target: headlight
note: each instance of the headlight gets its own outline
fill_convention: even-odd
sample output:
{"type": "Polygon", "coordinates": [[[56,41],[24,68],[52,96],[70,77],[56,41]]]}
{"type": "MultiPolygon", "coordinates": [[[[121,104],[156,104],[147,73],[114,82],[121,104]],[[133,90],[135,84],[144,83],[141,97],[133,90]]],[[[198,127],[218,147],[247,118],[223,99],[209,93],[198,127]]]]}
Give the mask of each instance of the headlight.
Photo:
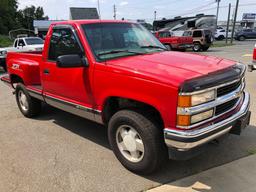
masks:
{"type": "Polygon", "coordinates": [[[191,124],[197,123],[204,120],[208,119],[212,117],[214,112],[213,109],[212,110],[206,111],[195,115],[191,116],[191,124]]]}
{"type": "Polygon", "coordinates": [[[7,51],[0,51],[0,55],[6,55],[7,53],[7,51]]]}
{"type": "Polygon", "coordinates": [[[214,111],[212,108],[211,110],[210,110],[196,114],[191,116],[189,115],[177,115],[177,125],[180,126],[187,126],[200,122],[204,120],[206,120],[212,117],[213,117],[214,111]]]}
{"type": "Polygon", "coordinates": [[[190,107],[198,105],[211,101],[215,99],[215,90],[211,90],[211,91],[204,92],[199,94],[191,95],[180,95],[178,99],[178,106],[181,107],[190,107]]]}

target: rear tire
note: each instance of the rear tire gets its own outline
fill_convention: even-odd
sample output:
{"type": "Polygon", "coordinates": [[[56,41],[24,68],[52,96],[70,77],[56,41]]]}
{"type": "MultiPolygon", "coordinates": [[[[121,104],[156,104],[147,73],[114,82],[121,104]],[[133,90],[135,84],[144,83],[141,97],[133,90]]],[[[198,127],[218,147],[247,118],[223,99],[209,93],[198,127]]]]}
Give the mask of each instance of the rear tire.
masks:
{"type": "Polygon", "coordinates": [[[221,35],[220,35],[218,39],[219,40],[224,40],[225,38],[225,36],[221,35]]]}
{"type": "Polygon", "coordinates": [[[171,45],[166,44],[165,46],[169,52],[170,50],[171,52],[172,48],[171,45]]]}
{"type": "Polygon", "coordinates": [[[164,143],[164,139],[162,129],[155,124],[152,119],[145,116],[137,112],[129,110],[122,110],[114,114],[109,123],[108,128],[108,138],[113,151],[117,158],[121,163],[125,167],[129,170],[136,173],[143,174],[149,174],[157,170],[164,162],[168,157],[168,151],[166,146],[164,143]]]}
{"type": "Polygon", "coordinates": [[[245,41],[246,37],[245,39],[245,36],[241,36],[237,39],[240,41],[245,41]]]}
{"type": "Polygon", "coordinates": [[[31,118],[39,115],[41,111],[41,101],[30,96],[24,85],[22,83],[18,83],[16,87],[16,92],[15,90],[16,97],[16,101],[19,108],[22,114],[26,117],[31,118]]]}
{"type": "Polygon", "coordinates": [[[209,49],[208,45],[207,47],[203,47],[202,49],[203,51],[207,51],[209,49]]]}
{"type": "Polygon", "coordinates": [[[7,72],[7,67],[5,63],[3,66],[4,72],[7,72]]]}
{"type": "Polygon", "coordinates": [[[193,50],[194,52],[198,52],[201,51],[202,47],[200,43],[194,43],[193,50]]]}

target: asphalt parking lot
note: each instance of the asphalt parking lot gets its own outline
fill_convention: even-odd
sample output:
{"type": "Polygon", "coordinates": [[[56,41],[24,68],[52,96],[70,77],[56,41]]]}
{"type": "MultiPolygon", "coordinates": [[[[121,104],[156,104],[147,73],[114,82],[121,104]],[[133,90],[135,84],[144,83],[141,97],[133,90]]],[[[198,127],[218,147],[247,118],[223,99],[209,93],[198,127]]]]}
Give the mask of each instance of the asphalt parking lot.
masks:
{"type": "MultiPolygon", "coordinates": [[[[52,108],[48,106],[44,106],[41,116],[35,119],[27,119],[23,117],[19,111],[14,98],[9,87],[0,82],[0,181],[0,191],[7,192],[16,191],[23,192],[50,192],[109,191],[120,191],[124,192],[135,191],[142,191],[200,172],[204,170],[224,164],[243,157],[247,156],[256,151],[256,107],[256,72],[252,73],[247,73],[247,90],[251,93],[252,103],[251,107],[252,115],[251,125],[245,130],[241,136],[230,135],[221,140],[219,144],[211,144],[206,152],[188,161],[171,161],[155,175],[147,176],[140,176],[132,173],[123,168],[114,155],[111,150],[107,140],[107,132],[105,128],[96,124],[62,111],[52,108]]],[[[219,56],[243,62],[247,64],[251,61],[251,53],[256,41],[248,41],[244,42],[238,42],[236,46],[217,48],[213,48],[203,54],[219,56]]]]}

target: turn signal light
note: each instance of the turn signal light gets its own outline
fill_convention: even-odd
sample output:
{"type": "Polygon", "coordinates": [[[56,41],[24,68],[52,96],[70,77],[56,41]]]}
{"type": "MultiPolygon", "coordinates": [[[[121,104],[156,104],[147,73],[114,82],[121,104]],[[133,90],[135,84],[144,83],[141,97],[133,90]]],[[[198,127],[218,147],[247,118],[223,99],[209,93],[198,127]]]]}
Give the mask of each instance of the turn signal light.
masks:
{"type": "Polygon", "coordinates": [[[182,95],[181,97],[181,94],[178,98],[178,107],[190,107],[191,105],[191,96],[187,95],[182,95]]]}
{"type": "Polygon", "coordinates": [[[189,126],[191,122],[191,116],[187,115],[177,115],[177,125],[180,126],[189,126]]]}

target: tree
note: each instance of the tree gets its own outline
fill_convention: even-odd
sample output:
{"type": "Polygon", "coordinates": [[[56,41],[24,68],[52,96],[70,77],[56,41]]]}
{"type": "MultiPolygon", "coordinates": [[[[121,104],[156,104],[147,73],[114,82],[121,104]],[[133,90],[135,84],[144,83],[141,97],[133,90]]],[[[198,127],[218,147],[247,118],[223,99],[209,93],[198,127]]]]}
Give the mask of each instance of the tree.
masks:
{"type": "Polygon", "coordinates": [[[17,19],[17,11],[18,5],[17,0],[0,0],[0,34],[8,34],[9,30],[14,29],[20,27],[19,22],[18,24],[16,17],[17,19]]]}
{"type": "Polygon", "coordinates": [[[12,30],[20,28],[24,28],[32,30],[33,28],[33,20],[49,20],[48,16],[46,16],[45,17],[43,8],[39,6],[40,7],[31,6],[27,7],[22,10],[18,10],[18,1],[16,0],[0,0],[0,34],[8,34],[9,31],[12,30]]]}
{"type": "Polygon", "coordinates": [[[27,7],[26,6],[23,10],[19,10],[18,15],[19,15],[18,19],[21,24],[24,28],[32,30],[33,28],[33,21],[36,20],[48,20],[48,16],[46,16],[44,15],[44,11],[42,7],[36,7],[32,5],[33,6],[27,7]]]}

